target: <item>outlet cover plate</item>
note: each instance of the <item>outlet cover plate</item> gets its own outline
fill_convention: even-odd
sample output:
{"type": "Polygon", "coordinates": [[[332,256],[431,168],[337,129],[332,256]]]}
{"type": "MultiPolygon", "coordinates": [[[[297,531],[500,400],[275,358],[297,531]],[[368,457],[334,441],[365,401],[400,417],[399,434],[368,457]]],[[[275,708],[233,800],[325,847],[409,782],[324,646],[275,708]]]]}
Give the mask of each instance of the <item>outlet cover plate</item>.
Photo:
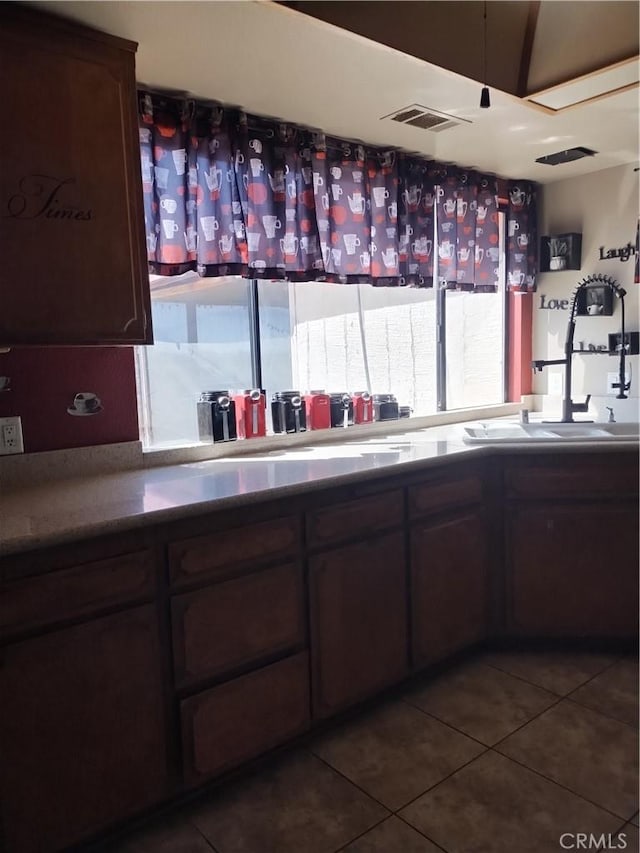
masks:
{"type": "Polygon", "coordinates": [[[19,454],[24,452],[21,418],[17,416],[0,418],[0,455],[19,454]]]}

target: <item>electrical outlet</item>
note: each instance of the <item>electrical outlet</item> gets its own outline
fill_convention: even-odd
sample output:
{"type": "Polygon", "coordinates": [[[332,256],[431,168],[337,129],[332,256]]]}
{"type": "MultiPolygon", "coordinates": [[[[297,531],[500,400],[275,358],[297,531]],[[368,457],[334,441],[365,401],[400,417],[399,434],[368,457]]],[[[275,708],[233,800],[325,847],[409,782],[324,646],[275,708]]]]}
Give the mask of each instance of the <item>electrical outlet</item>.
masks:
{"type": "Polygon", "coordinates": [[[16,454],[24,452],[21,418],[17,417],[10,417],[0,418],[0,455],[16,454]]]}
{"type": "MultiPolygon", "coordinates": [[[[619,384],[619,372],[607,372],[607,394],[616,396],[619,392],[619,388],[614,386],[619,384]]],[[[628,385],[630,381],[630,373],[625,371],[625,385],[628,385]]]]}

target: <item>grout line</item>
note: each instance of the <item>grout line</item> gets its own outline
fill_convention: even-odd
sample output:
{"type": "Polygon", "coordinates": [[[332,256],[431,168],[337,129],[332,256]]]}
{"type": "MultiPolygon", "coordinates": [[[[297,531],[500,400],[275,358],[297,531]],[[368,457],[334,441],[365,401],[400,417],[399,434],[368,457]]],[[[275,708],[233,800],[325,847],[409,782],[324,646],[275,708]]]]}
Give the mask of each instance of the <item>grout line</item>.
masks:
{"type": "Polygon", "coordinates": [[[394,816],[392,815],[387,815],[379,821],[374,824],[363,832],[352,838],[343,845],[336,849],[333,853],[340,853],[352,844],[362,838],[370,832],[394,816]]]}
{"type": "Polygon", "coordinates": [[[534,715],[527,721],[502,738],[495,742],[490,748],[494,749],[530,724],[537,720],[549,711],[557,707],[560,703],[564,701],[565,697],[558,697],[558,699],[547,707],[534,715]]]}
{"type": "Polygon", "coordinates": [[[560,694],[557,692],[521,676],[510,672],[492,663],[482,662],[484,665],[489,666],[497,670],[513,677],[530,685],[544,690],[557,696],[562,696],[563,699],[571,693],[583,686],[619,662],[616,658],[611,663],[607,664],[604,668],[595,673],[580,684],[572,689],[566,694],[560,694]]]}
{"type": "MultiPolygon", "coordinates": [[[[457,733],[461,734],[477,743],[487,749],[491,749],[498,745],[521,729],[525,727],[530,723],[564,700],[564,697],[550,691],[546,691],[550,695],[556,697],[556,701],[552,703],[532,716],[532,717],[492,744],[487,744],[450,723],[444,720],[403,698],[400,700],[420,711],[427,716],[434,719],[442,723],[457,733]]],[[[530,686],[536,686],[522,679],[518,679],[530,686]]],[[[509,672],[504,674],[510,675],[509,672]]]]}
{"type": "Polygon", "coordinates": [[[218,853],[217,849],[212,843],[204,834],[196,824],[189,820],[188,822],[190,826],[192,826],[214,853],[218,853]]]}
{"type": "Polygon", "coordinates": [[[350,785],[354,787],[369,798],[384,808],[388,813],[384,819],[388,819],[394,811],[351,779],[346,774],[335,767],[319,755],[314,752],[312,748],[308,747],[307,748],[310,754],[338,775],[347,781],[350,785]]]}
{"type": "Polygon", "coordinates": [[[464,767],[470,764],[490,749],[483,744],[484,751],[475,756],[468,761],[453,770],[437,782],[429,786],[413,798],[394,809],[383,803],[351,779],[320,756],[310,750],[311,754],[359,790],[368,797],[384,807],[389,813],[385,819],[393,815],[399,816],[399,812],[414,802],[426,793],[449,778],[464,767]]]}
{"type": "Polygon", "coordinates": [[[573,704],[581,708],[600,715],[606,719],[613,721],[626,726],[637,732],[638,730],[638,725],[634,723],[629,723],[616,717],[611,714],[584,704],[575,699],[572,699],[570,696],[564,697],[573,704]]]}
{"type": "Polygon", "coordinates": [[[426,794],[450,778],[458,772],[480,758],[491,750],[485,746],[484,751],[475,756],[449,773],[437,782],[430,786],[415,797],[403,805],[396,811],[393,813],[397,816],[400,817],[399,811],[403,810],[414,803],[426,794]]]}
{"type": "Polygon", "coordinates": [[[419,706],[411,702],[404,698],[403,697],[400,701],[419,711],[427,717],[440,723],[457,734],[462,735],[472,741],[483,747],[486,750],[492,747],[491,745],[486,743],[458,728],[452,724],[419,706]]]}
{"type": "Polygon", "coordinates": [[[491,748],[496,754],[511,761],[529,771],[532,772],[575,796],[620,820],[624,821],[625,824],[629,822],[629,819],[623,817],[619,814],[612,811],[608,808],[590,799],[568,787],[568,786],[546,775],[542,772],[525,764],[520,760],[491,748]]]}
{"type": "MultiPolygon", "coordinates": [[[[447,849],[443,847],[438,843],[424,833],[408,821],[397,812],[394,816],[426,839],[432,844],[444,853],[448,853],[447,849]]],[[[396,851],[396,853],[400,853],[400,851],[396,851]]]]}

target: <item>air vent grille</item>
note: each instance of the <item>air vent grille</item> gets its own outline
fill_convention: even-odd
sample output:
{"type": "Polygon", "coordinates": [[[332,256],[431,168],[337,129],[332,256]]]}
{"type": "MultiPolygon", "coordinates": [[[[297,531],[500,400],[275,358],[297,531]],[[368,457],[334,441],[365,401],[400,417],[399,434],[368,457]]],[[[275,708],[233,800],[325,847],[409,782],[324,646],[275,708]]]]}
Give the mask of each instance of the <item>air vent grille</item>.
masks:
{"type": "Polygon", "coordinates": [[[390,119],[396,122],[410,125],[424,130],[428,130],[432,132],[439,132],[456,126],[463,123],[471,123],[469,120],[456,117],[416,104],[413,104],[382,117],[382,119],[390,119]]]}
{"type": "Polygon", "coordinates": [[[392,118],[393,121],[404,123],[417,116],[423,115],[420,110],[414,109],[409,109],[395,115],[392,118]]]}
{"type": "Polygon", "coordinates": [[[588,156],[594,156],[597,152],[586,147],[576,147],[544,156],[536,159],[536,162],[547,165],[557,165],[575,161],[588,156]]]}

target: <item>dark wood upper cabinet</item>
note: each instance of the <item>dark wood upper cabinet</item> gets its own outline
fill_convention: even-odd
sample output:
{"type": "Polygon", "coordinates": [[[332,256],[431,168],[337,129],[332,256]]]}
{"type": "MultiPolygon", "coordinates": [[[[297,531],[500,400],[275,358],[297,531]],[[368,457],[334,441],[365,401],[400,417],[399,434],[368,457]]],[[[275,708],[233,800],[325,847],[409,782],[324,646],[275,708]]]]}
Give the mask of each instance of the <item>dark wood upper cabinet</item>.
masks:
{"type": "Polygon", "coordinates": [[[3,129],[0,135],[0,256],[2,284],[0,291],[0,345],[138,344],[152,342],[138,140],[135,71],[135,44],[80,27],[15,4],[5,4],[0,32],[0,66],[4,70],[3,103],[3,129]]]}

